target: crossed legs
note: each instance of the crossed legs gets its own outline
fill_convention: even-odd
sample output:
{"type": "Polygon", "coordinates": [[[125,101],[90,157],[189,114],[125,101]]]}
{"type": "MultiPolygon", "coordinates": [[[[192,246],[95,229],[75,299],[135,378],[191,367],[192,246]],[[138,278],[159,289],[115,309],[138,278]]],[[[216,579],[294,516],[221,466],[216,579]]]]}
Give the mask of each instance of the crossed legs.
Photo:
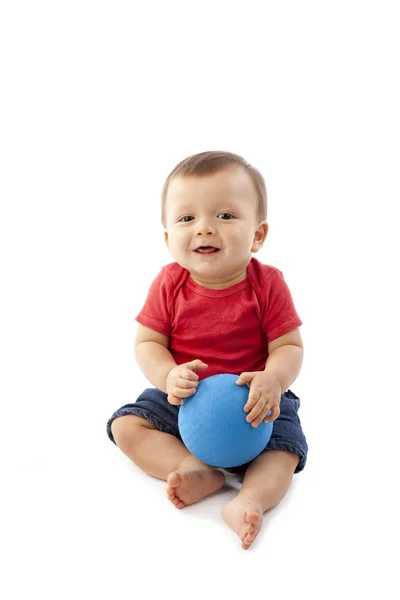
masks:
{"type": "MultiPolygon", "coordinates": [[[[170,501],[179,509],[194,503],[215,492],[223,486],[225,479],[223,472],[207,465],[193,456],[179,439],[172,435],[161,432],[145,419],[134,415],[127,415],[114,420],[111,427],[114,438],[119,448],[140,468],[151,476],[167,481],[166,493],[170,501]]],[[[248,549],[261,529],[263,513],[278,504],[285,495],[289,487],[299,459],[297,455],[289,452],[270,450],[259,455],[249,466],[245,474],[242,488],[236,497],[222,508],[222,516],[225,522],[239,535],[244,549],[248,549]]]]}

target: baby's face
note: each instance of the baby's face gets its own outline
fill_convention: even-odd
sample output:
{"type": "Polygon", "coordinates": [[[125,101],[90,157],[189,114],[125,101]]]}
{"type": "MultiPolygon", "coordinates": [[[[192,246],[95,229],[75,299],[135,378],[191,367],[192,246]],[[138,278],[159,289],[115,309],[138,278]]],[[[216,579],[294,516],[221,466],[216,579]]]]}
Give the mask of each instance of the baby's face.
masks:
{"type": "Polygon", "coordinates": [[[170,182],[165,206],[166,222],[165,238],[171,255],[180,265],[189,271],[194,281],[209,288],[220,288],[227,287],[246,278],[246,270],[251,258],[251,253],[259,251],[267,234],[268,227],[265,221],[257,222],[257,210],[258,204],[256,192],[248,174],[240,167],[232,167],[207,176],[190,176],[173,178],[170,182]]]}

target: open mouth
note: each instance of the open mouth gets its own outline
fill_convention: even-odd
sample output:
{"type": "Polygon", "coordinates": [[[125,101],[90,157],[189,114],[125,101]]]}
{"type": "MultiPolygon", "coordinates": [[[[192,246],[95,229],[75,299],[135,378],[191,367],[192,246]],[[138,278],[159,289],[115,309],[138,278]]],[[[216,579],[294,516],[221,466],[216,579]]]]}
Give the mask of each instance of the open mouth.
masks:
{"type": "Polygon", "coordinates": [[[211,246],[204,246],[200,247],[195,250],[197,253],[204,254],[211,254],[215,253],[219,251],[219,249],[211,246]]]}

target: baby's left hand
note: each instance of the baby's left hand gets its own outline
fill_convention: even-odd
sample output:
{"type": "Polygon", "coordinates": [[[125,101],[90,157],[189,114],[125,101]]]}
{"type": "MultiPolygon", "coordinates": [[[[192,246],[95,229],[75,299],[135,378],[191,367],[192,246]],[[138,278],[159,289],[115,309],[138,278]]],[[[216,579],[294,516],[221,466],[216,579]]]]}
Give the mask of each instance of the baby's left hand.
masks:
{"type": "Polygon", "coordinates": [[[248,383],[250,386],[250,393],[246,404],[244,408],[245,412],[249,412],[246,419],[253,427],[257,427],[262,421],[267,422],[273,421],[277,419],[280,413],[281,385],[277,377],[272,373],[264,371],[258,372],[245,372],[241,374],[236,382],[239,386],[248,383]],[[270,410],[272,414],[266,417],[270,410]]]}

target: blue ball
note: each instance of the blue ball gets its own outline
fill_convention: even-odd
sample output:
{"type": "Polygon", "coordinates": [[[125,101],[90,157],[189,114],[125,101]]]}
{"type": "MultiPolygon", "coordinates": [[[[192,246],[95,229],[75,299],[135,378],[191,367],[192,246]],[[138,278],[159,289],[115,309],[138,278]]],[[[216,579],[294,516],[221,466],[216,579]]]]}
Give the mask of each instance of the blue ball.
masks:
{"type": "Polygon", "coordinates": [[[186,398],[178,413],[178,425],[180,434],[185,445],[192,454],[203,462],[215,467],[227,468],[242,465],[252,460],[262,452],[270,439],[273,426],[272,422],[265,423],[262,421],[256,428],[246,421],[247,413],[243,410],[248,399],[249,389],[247,385],[240,386],[235,383],[239,376],[230,374],[220,374],[203,379],[199,384],[196,392],[193,396],[186,398]]]}

